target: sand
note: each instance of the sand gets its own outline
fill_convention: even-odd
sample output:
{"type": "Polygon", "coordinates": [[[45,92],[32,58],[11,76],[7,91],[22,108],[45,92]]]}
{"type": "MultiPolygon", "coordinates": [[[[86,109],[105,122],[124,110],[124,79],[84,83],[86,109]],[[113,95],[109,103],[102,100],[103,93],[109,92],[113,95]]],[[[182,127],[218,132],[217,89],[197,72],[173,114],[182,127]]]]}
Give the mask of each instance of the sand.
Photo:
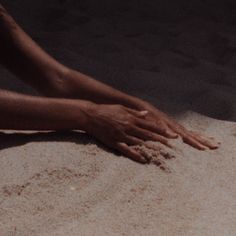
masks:
{"type": "MultiPolygon", "coordinates": [[[[198,151],[185,144],[179,139],[171,142],[177,147],[175,151],[154,142],[148,142],[149,148],[136,147],[150,158],[150,164],[142,165],[112,151],[84,133],[78,131],[62,133],[48,132],[25,132],[5,131],[0,133],[0,236],[7,236],[54,236],[93,236],[116,235],[185,236],[236,236],[236,204],[236,123],[236,83],[235,79],[236,51],[236,36],[235,17],[229,9],[235,9],[233,3],[228,2],[223,6],[210,0],[205,3],[182,1],[178,4],[171,0],[160,7],[160,3],[152,1],[148,3],[131,1],[127,3],[103,1],[99,4],[93,1],[36,1],[17,1],[5,3],[12,13],[40,44],[62,62],[111,85],[147,100],[169,113],[184,126],[213,137],[222,143],[218,150],[198,151]],[[42,10],[46,2],[48,7],[42,10]],[[94,3],[99,11],[94,10],[94,3]]],[[[36,93],[16,79],[8,72],[1,67],[0,72],[1,76],[0,87],[27,93],[36,93]]]]}

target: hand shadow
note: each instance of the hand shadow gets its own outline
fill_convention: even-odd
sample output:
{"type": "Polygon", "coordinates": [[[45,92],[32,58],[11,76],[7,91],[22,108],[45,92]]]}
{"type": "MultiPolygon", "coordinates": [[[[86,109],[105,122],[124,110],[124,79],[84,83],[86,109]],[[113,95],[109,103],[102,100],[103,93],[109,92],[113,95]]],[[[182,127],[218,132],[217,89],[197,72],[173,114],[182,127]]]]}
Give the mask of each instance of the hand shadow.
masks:
{"type": "Polygon", "coordinates": [[[51,131],[49,132],[44,132],[22,133],[8,133],[0,132],[0,150],[18,146],[21,146],[31,142],[51,142],[49,141],[58,142],[70,142],[78,144],[83,144],[85,145],[91,143],[95,143],[99,146],[102,146],[99,144],[97,144],[96,140],[92,139],[91,138],[88,134],[81,132],[74,131],[70,131],[60,132],[51,131]]]}
{"type": "Polygon", "coordinates": [[[117,156],[121,157],[125,157],[119,153],[119,152],[106,146],[102,143],[95,139],[91,136],[82,131],[56,131],[40,132],[36,131],[31,133],[21,133],[16,131],[15,133],[8,133],[0,132],[0,151],[9,148],[13,147],[22,146],[28,143],[35,142],[68,142],[78,144],[88,145],[89,144],[94,144],[99,148],[107,152],[115,154],[117,156]]]}

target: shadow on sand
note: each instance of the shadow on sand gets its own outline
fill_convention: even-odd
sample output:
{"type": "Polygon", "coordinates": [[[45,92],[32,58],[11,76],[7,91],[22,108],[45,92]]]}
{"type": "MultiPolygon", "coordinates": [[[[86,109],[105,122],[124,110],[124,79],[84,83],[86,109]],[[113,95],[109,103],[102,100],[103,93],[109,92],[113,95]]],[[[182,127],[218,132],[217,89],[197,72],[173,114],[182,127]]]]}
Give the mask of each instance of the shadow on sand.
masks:
{"type": "Polygon", "coordinates": [[[100,144],[99,144],[87,134],[80,132],[73,131],[63,132],[53,132],[55,131],[48,132],[44,132],[24,133],[20,133],[16,131],[15,133],[8,133],[0,132],[0,150],[18,146],[21,146],[31,142],[70,142],[78,144],[88,144],[95,143],[103,148],[105,148],[100,144]]]}

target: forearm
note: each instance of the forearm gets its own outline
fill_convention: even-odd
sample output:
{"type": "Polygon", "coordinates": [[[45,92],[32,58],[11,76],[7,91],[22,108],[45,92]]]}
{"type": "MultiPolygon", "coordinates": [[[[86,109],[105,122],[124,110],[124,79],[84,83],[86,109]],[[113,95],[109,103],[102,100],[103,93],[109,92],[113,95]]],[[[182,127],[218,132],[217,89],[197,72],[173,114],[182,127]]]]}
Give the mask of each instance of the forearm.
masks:
{"type": "Polygon", "coordinates": [[[92,78],[77,71],[68,68],[59,63],[38,46],[20,27],[14,20],[0,5],[0,48],[2,53],[0,55],[0,62],[6,66],[24,81],[31,85],[44,95],[57,97],[58,96],[63,97],[83,99],[89,100],[98,103],[109,103],[113,104],[116,103],[135,108],[141,103],[137,101],[138,99],[115,89],[92,78]]]}
{"type": "Polygon", "coordinates": [[[2,90],[0,90],[0,129],[28,130],[70,130],[75,129],[82,130],[86,130],[87,124],[86,110],[90,104],[89,102],[80,100],[58,99],[29,96],[2,90]]]}
{"type": "Polygon", "coordinates": [[[135,103],[138,99],[130,95],[116,89],[95,79],[91,77],[74,70],[70,70],[64,75],[64,79],[61,80],[61,86],[58,86],[57,95],[63,97],[78,98],[92,101],[98,103],[106,103],[115,104],[130,105],[135,103]]]}
{"type": "Polygon", "coordinates": [[[58,62],[52,57],[43,50],[37,43],[32,40],[30,36],[26,34],[23,30],[15,21],[4,8],[0,4],[0,62],[24,81],[31,85],[38,90],[47,93],[54,85],[55,79],[60,76],[68,69],[58,62]]]}

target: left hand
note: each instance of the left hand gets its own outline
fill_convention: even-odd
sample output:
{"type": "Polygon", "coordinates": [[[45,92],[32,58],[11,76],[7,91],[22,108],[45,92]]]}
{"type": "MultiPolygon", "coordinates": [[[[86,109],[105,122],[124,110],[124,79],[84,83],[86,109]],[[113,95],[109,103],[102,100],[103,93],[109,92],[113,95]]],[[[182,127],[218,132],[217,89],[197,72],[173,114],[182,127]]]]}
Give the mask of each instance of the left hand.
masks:
{"type": "Polygon", "coordinates": [[[216,143],[213,138],[204,137],[204,136],[192,131],[188,130],[166,114],[156,108],[152,105],[146,102],[142,101],[139,105],[139,109],[150,111],[149,112],[145,119],[155,122],[157,129],[158,133],[168,138],[178,138],[179,135],[182,139],[184,143],[186,143],[199,150],[206,150],[207,148],[212,149],[216,149],[219,147],[219,143],[216,143]]]}

